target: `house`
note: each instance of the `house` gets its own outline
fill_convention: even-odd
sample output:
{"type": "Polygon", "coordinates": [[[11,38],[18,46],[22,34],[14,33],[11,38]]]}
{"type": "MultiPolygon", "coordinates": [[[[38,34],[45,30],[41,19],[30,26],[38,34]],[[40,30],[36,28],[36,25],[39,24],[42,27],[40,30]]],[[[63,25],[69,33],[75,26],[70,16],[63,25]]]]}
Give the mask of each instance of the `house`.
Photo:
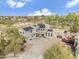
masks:
{"type": "Polygon", "coordinates": [[[21,34],[27,38],[34,38],[35,36],[36,31],[35,28],[34,28],[30,26],[28,27],[26,27],[19,30],[20,31],[20,35],[21,34]]]}
{"type": "Polygon", "coordinates": [[[30,26],[23,28],[20,29],[20,33],[24,36],[30,39],[32,39],[38,37],[48,38],[52,38],[53,36],[53,30],[48,26],[50,25],[46,24],[41,23],[39,24],[35,24],[37,25],[30,26]]]}

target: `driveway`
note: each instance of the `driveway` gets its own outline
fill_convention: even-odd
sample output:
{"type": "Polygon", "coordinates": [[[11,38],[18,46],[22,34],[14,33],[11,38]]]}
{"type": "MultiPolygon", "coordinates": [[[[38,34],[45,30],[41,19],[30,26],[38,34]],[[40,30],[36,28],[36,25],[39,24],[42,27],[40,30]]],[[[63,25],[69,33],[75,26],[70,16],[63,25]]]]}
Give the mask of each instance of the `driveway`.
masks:
{"type": "Polygon", "coordinates": [[[29,49],[26,48],[26,51],[24,53],[20,54],[19,55],[18,57],[14,57],[6,58],[4,59],[43,59],[43,55],[46,50],[52,46],[52,43],[54,43],[54,39],[50,39],[42,38],[37,38],[35,39],[34,39],[30,41],[26,42],[29,44],[29,43],[32,44],[32,47],[29,49]]]}

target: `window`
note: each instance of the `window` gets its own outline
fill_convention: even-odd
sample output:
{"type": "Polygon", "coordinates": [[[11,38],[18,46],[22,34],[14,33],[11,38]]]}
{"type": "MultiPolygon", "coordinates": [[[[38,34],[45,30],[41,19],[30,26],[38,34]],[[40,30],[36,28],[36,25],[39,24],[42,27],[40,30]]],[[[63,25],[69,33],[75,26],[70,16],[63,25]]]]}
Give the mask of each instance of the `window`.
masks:
{"type": "Polygon", "coordinates": [[[51,32],[51,36],[52,38],[52,34],[51,32]]]}
{"type": "Polygon", "coordinates": [[[50,36],[50,33],[48,33],[48,36],[50,36]]]}
{"type": "Polygon", "coordinates": [[[41,28],[41,30],[42,30],[42,29],[41,28]]]}
{"type": "Polygon", "coordinates": [[[29,31],[32,33],[32,30],[29,31]]]}
{"type": "Polygon", "coordinates": [[[44,27],[43,30],[44,32],[44,27]]]}
{"type": "Polygon", "coordinates": [[[47,37],[47,32],[46,35],[47,37]]]}
{"type": "Polygon", "coordinates": [[[24,35],[24,32],[23,33],[24,35]]]}

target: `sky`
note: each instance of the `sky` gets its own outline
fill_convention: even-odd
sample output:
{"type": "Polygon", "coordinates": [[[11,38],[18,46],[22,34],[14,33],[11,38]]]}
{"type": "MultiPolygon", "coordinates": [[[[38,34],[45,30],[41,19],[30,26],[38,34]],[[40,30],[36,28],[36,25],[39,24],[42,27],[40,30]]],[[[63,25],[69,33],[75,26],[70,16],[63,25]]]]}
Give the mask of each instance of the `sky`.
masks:
{"type": "Polygon", "coordinates": [[[66,15],[71,12],[74,12],[79,13],[79,0],[0,0],[0,16],[35,16],[46,15],[44,16],[51,15],[57,15],[55,14],[60,15],[66,15]]]}

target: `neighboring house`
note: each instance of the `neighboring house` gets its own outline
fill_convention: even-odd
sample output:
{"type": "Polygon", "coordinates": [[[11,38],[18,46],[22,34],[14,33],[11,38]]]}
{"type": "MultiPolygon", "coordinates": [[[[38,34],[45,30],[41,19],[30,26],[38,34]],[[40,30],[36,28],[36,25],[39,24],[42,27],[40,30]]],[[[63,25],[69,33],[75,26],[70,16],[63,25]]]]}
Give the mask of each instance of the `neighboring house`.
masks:
{"type": "Polygon", "coordinates": [[[53,36],[53,30],[48,26],[50,25],[46,24],[40,23],[42,24],[38,24],[36,25],[30,26],[20,29],[20,33],[24,36],[30,39],[32,39],[38,37],[48,38],[52,38],[53,36]]]}

